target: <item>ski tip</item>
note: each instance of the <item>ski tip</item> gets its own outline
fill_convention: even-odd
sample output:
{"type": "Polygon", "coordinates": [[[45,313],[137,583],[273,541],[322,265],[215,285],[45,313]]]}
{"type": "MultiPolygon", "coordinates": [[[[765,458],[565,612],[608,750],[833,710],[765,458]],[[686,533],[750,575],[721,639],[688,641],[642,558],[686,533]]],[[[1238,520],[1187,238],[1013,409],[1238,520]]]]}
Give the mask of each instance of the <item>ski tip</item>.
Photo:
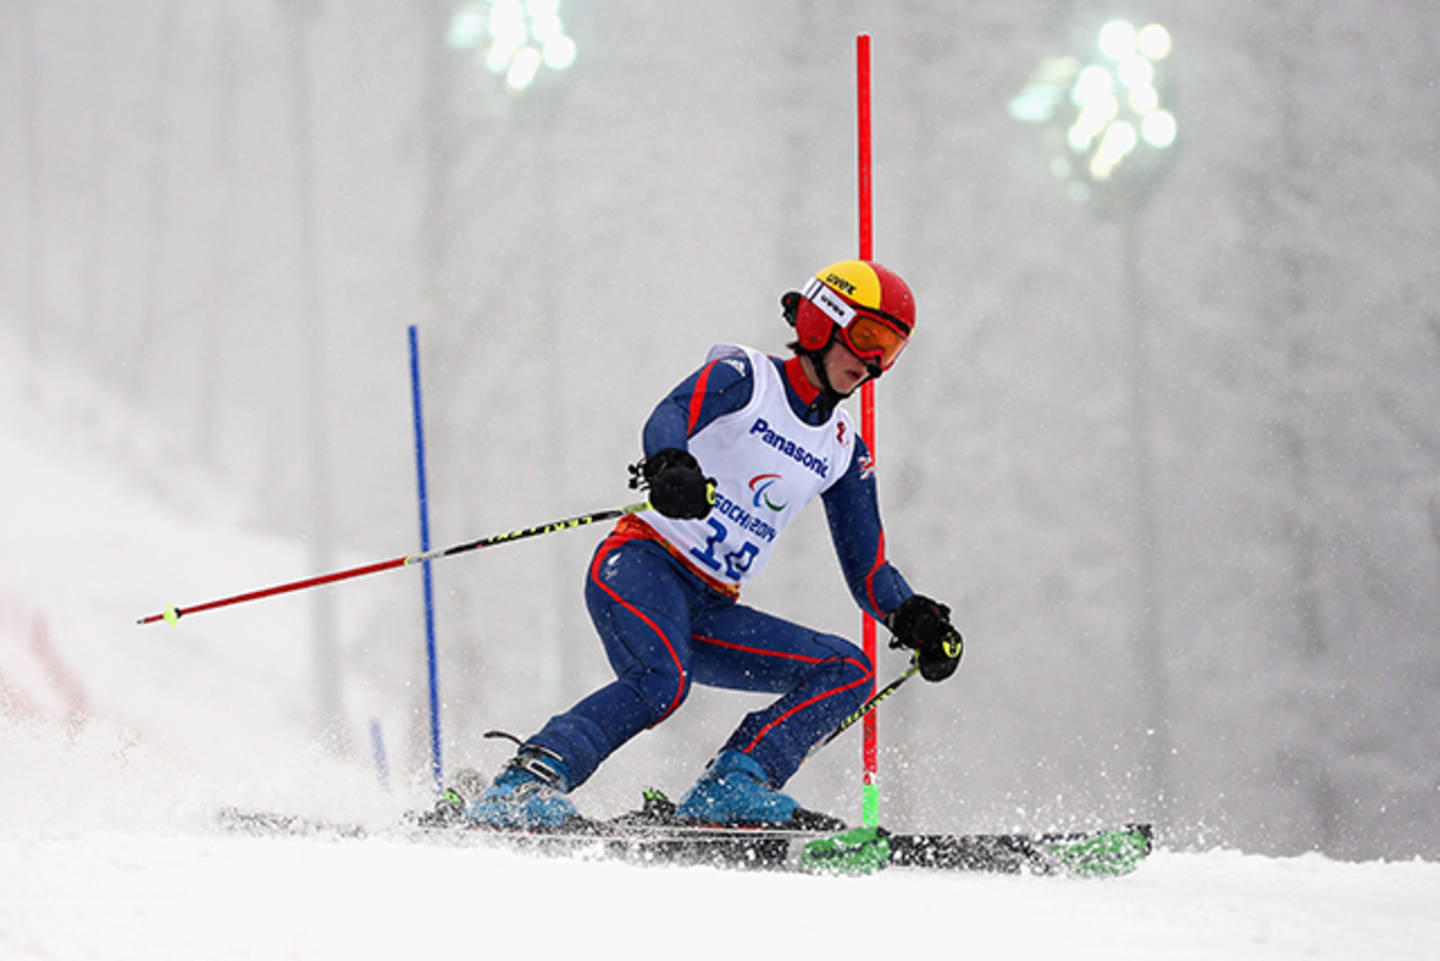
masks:
{"type": "Polygon", "coordinates": [[[1048,845],[1055,867],[1064,873],[1077,877],[1103,878],[1124,876],[1137,870],[1140,864],[1154,850],[1153,826],[1149,824],[1131,824],[1121,828],[1070,839],[1057,838],[1048,845]]]}

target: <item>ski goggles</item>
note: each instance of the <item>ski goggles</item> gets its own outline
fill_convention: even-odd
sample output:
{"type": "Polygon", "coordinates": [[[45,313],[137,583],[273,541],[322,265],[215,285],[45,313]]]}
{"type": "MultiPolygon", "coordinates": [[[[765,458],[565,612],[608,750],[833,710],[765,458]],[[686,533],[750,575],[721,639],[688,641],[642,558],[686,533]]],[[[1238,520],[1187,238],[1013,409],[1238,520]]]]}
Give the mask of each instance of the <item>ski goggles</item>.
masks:
{"type": "Polygon", "coordinates": [[[908,342],[908,335],[898,322],[881,313],[857,308],[842,299],[827,285],[818,278],[813,278],[803,292],[803,296],[829,317],[835,324],[842,342],[859,359],[879,362],[881,369],[890,369],[908,342]]]}

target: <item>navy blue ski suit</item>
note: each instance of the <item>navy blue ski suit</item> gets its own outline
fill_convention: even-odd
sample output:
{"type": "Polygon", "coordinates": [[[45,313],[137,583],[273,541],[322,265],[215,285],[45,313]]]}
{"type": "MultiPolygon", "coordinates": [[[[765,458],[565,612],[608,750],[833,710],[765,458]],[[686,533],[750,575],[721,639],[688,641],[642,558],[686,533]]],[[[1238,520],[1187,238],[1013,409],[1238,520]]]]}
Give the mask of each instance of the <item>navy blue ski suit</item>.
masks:
{"type": "MultiPolygon", "coordinates": [[[[587,780],[605,758],[638,733],[665,720],[681,705],[693,684],[779,694],[777,701],[746,716],[721,749],[743,750],[761,765],[775,789],[785,785],[811,748],[873,693],[874,668],[861,649],[845,638],[809,629],[741,604],[736,596],[683,558],[638,517],[624,518],[595,551],[586,579],[586,603],[617,678],[552,719],[529,741],[557,753],[567,765],[571,790],[587,780]]],[[[832,539],[850,591],[861,608],[881,621],[913,592],[886,558],[870,454],[858,437],[854,458],[845,473],[822,495],[832,539]]],[[[689,376],[659,403],[643,428],[643,448],[647,457],[665,448],[686,448],[686,440],[721,415],[744,408],[755,384],[749,363],[722,363],[712,362],[689,376]]],[[[805,377],[797,359],[767,358],[779,369],[791,409],[807,423],[822,425],[834,412],[814,403],[820,393],[805,377]]]]}

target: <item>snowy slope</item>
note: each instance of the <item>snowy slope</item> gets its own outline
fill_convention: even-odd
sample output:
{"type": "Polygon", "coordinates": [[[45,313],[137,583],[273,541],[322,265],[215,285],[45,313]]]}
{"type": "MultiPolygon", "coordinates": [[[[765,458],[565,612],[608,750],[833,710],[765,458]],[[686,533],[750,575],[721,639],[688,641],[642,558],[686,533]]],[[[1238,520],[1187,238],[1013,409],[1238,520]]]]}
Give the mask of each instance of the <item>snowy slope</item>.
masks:
{"type": "Polygon", "coordinates": [[[1388,959],[1432,959],[1440,949],[1440,864],[1341,864],[1315,856],[1281,861],[1229,852],[1158,854],[1131,878],[1101,882],[892,872],[863,879],[812,878],[699,869],[659,869],[526,858],[520,855],[379,841],[343,842],[223,838],[192,830],[119,832],[98,825],[41,835],[0,834],[0,956],[8,958],[379,958],[484,954],[498,949],[533,951],[542,957],[594,956],[597,949],[631,953],[640,945],[684,957],[790,956],[800,951],[872,956],[921,948],[970,957],[1060,957],[1071,959],[1354,958],[1375,952],[1388,959]]]}
{"type": "Polygon", "coordinates": [[[1231,852],[1159,853],[1134,876],[1107,882],[889,872],[863,881],[541,860],[504,853],[396,843],[248,839],[219,834],[212,813],[224,803],[258,803],[384,822],[424,790],[381,791],[366,762],[340,760],[313,747],[306,705],[307,657],[289,639],[303,634],[303,606],[282,600],[197,620],[183,630],[135,627],[134,619],[160,604],[305,574],[301,548],[246,531],[219,491],[198,480],[112,465],[103,454],[107,430],[130,429],[121,410],[83,384],[64,387],[72,408],[60,412],[33,388],[64,372],[23,370],[1,349],[0,494],[0,919],[0,959],[145,958],[382,958],[483,954],[495,948],[587,957],[598,948],[710,957],[814,951],[907,952],[915,947],[981,957],[1154,958],[1353,958],[1368,952],[1392,959],[1440,957],[1440,863],[1342,864],[1316,856],[1281,861],[1231,852]]]}
{"type": "MultiPolygon", "coordinates": [[[[0,717],[23,730],[5,739],[5,766],[46,757],[45,784],[88,783],[97,764],[119,778],[143,781],[120,791],[121,801],[148,810],[175,810],[203,786],[274,802],[274,770],[308,770],[303,786],[343,783],[352,767],[317,753],[310,738],[309,651],[295,640],[305,636],[304,604],[255,605],[238,615],[175,629],[136,627],[136,619],[179,597],[194,598],[301,575],[305,558],[299,546],[239,530],[239,512],[213,483],[187,473],[155,437],[153,463],[115,467],[104,454],[114,433],[143,431],[111,397],[69,377],[63,365],[21,368],[8,344],[0,344],[0,381],[6,418],[0,425],[0,528],[0,717]],[[50,397],[65,397],[63,410],[50,397]]],[[[24,809],[36,800],[7,777],[0,810],[11,823],[27,823],[24,809]]]]}

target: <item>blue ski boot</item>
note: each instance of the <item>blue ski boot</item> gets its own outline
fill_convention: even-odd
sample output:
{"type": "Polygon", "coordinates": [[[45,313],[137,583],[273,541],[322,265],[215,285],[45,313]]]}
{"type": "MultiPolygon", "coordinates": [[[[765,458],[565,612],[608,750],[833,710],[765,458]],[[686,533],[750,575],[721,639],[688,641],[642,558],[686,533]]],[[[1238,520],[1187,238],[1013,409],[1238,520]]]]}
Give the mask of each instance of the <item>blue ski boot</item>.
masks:
{"type": "Polygon", "coordinates": [[[793,826],[801,809],[794,799],[772,788],[763,769],[754,759],[739,750],[724,750],[711,761],[703,775],[682,799],[676,811],[680,818],[726,825],[746,825],[767,824],[793,826]]]}
{"type": "Polygon", "coordinates": [[[525,744],[506,766],[493,783],[470,804],[465,813],[466,819],[499,829],[541,830],[561,828],[569,819],[581,817],[576,808],[565,795],[569,786],[569,770],[560,756],[536,745],[525,744]]]}

